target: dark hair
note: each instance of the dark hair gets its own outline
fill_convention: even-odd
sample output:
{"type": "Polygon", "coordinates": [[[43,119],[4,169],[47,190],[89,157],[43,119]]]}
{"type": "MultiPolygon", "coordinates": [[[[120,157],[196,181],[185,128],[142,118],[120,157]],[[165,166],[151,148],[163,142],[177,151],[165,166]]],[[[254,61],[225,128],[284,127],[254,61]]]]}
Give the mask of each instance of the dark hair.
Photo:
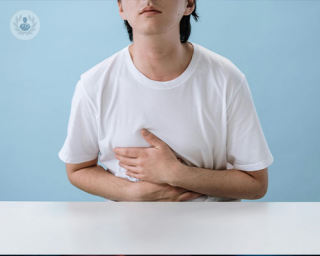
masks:
{"type": "MultiPolygon", "coordinates": [[[[186,43],[188,40],[190,36],[191,32],[191,28],[190,15],[186,16],[183,16],[180,22],[180,39],[181,43],[186,43]]],[[[133,37],[132,28],[126,19],[125,21],[124,19],[124,25],[126,28],[129,35],[129,39],[132,43],[133,40],[133,37]]],[[[195,20],[196,21],[198,21],[199,16],[198,15],[196,12],[196,0],[194,0],[195,7],[193,12],[191,14],[195,20]]],[[[118,0],[118,2],[121,2],[121,0],[118,0]]]]}

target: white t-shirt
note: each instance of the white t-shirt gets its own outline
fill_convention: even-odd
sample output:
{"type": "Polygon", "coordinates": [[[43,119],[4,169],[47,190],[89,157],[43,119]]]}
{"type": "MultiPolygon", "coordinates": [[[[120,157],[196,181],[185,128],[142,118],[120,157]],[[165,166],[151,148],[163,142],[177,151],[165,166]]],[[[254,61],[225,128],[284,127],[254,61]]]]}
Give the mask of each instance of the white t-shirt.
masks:
{"type": "MultiPolygon", "coordinates": [[[[254,104],[246,77],[230,60],[193,42],[194,50],[192,59],[187,68],[180,76],[172,80],[163,82],[151,80],[140,72],[133,63],[129,51],[129,45],[83,73],[76,86],[72,101],[67,136],[63,146],[59,153],[59,157],[63,162],[75,164],[92,160],[99,156],[99,161],[106,170],[115,175],[135,182],[141,180],[125,175],[125,169],[118,165],[119,161],[115,158],[114,147],[152,147],[140,134],[142,128],[146,128],[171,147],[175,154],[184,160],[188,165],[215,170],[237,169],[247,171],[253,171],[263,169],[271,165],[274,159],[268,147],[254,104]]],[[[188,201],[242,201],[239,199],[204,196],[188,201]]]]}

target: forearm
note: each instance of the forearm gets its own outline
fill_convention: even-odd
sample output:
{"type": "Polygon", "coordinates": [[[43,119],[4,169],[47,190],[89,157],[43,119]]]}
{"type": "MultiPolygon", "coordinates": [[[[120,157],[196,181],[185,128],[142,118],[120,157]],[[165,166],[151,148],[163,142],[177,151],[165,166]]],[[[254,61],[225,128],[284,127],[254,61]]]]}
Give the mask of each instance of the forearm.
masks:
{"type": "Polygon", "coordinates": [[[205,194],[214,197],[222,197],[238,199],[256,200],[262,197],[262,190],[258,181],[246,173],[236,169],[220,170],[214,170],[183,165],[178,168],[173,174],[168,181],[168,184],[180,187],[203,194],[205,194]]]}
{"type": "Polygon", "coordinates": [[[80,189],[88,193],[102,197],[108,199],[115,201],[133,201],[133,195],[130,190],[133,182],[123,178],[118,177],[109,172],[99,165],[89,167],[78,170],[74,172],[69,176],[69,180],[71,184],[80,189]]]}

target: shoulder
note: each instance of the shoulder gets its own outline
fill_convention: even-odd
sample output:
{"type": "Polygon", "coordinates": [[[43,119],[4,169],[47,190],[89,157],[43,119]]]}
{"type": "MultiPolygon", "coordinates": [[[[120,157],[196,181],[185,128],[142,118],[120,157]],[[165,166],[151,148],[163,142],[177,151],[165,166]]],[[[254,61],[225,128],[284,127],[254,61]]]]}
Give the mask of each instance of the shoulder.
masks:
{"type": "Polygon", "coordinates": [[[102,92],[104,84],[105,84],[106,80],[111,73],[114,68],[117,64],[115,63],[122,63],[119,60],[121,52],[120,50],[109,57],[100,62],[87,70],[80,75],[80,80],[82,88],[84,92],[87,96],[93,105],[98,101],[100,93],[102,92]]]}
{"type": "Polygon", "coordinates": [[[97,64],[92,67],[80,75],[83,84],[86,89],[91,89],[88,87],[94,87],[98,86],[99,83],[110,70],[118,59],[119,59],[121,51],[117,51],[119,52],[115,53],[97,64]]]}
{"type": "Polygon", "coordinates": [[[238,66],[230,59],[200,45],[198,47],[202,61],[202,65],[206,66],[210,69],[209,72],[214,74],[215,78],[220,82],[221,86],[224,86],[228,90],[237,90],[243,80],[244,80],[245,76],[238,66]]]}
{"type": "Polygon", "coordinates": [[[90,79],[96,79],[100,77],[106,71],[106,67],[107,68],[114,63],[121,53],[123,51],[118,51],[112,55],[90,68],[88,70],[81,74],[81,78],[90,79]]]}

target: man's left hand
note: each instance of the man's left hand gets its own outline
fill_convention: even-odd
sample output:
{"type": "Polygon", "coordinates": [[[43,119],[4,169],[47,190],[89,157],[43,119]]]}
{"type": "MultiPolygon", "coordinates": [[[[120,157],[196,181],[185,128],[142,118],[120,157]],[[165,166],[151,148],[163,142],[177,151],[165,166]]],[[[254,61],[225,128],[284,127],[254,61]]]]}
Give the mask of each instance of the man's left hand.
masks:
{"type": "Polygon", "coordinates": [[[119,161],[119,165],[127,170],[126,175],[146,181],[160,184],[169,182],[172,176],[177,171],[178,171],[182,164],[177,158],[176,156],[168,145],[153,134],[149,131],[146,135],[142,132],[146,129],[143,129],[141,133],[145,140],[150,143],[154,147],[118,147],[114,149],[115,154],[116,152],[116,157],[119,161]]]}

